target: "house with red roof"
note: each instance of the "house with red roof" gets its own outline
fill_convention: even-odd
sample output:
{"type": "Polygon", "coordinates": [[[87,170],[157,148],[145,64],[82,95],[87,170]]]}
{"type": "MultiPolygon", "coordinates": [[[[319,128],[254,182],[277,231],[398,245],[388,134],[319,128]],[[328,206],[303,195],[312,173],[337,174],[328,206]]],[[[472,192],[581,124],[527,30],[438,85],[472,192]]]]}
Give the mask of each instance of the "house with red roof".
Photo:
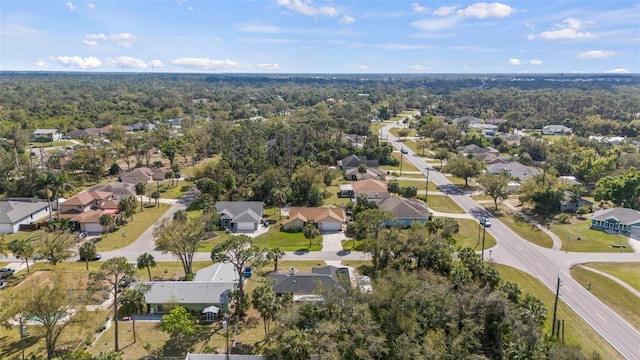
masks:
{"type": "Polygon", "coordinates": [[[60,218],[67,219],[74,223],[79,230],[90,233],[101,233],[105,230],[100,223],[100,217],[106,214],[116,218],[120,215],[118,209],[119,201],[114,199],[114,195],[110,192],[95,190],[88,191],[84,191],[68,199],[60,204],[60,218]]]}

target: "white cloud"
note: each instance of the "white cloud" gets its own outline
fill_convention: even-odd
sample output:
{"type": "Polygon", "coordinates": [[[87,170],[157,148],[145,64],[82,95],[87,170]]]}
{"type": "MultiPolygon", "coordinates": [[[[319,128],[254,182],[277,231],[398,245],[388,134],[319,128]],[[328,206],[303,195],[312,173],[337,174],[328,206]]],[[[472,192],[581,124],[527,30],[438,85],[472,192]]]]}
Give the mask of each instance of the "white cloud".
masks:
{"type": "Polygon", "coordinates": [[[281,33],[283,30],[276,26],[272,26],[260,25],[249,23],[242,23],[235,26],[236,30],[241,32],[260,33],[281,33]]]}
{"type": "Polygon", "coordinates": [[[262,70],[268,70],[270,71],[281,70],[281,68],[279,64],[275,63],[271,64],[267,63],[262,63],[264,64],[257,64],[256,67],[262,70]]]}
{"type": "Polygon", "coordinates": [[[519,65],[521,64],[521,60],[516,58],[511,58],[508,60],[510,64],[515,65],[519,65]]]}
{"type": "Polygon", "coordinates": [[[534,40],[536,37],[536,35],[534,34],[528,34],[527,37],[528,40],[534,40]]]}
{"type": "Polygon", "coordinates": [[[428,8],[419,4],[420,3],[412,3],[411,6],[414,11],[418,13],[424,13],[428,11],[428,8]]]}
{"type": "Polygon", "coordinates": [[[223,39],[218,37],[217,36],[214,40],[214,42],[218,43],[222,43],[223,41],[223,39]]]}
{"type": "Polygon", "coordinates": [[[617,68],[613,69],[604,71],[606,73],[630,73],[630,71],[628,69],[624,68],[617,68]]]}
{"type": "Polygon", "coordinates": [[[39,59],[33,63],[33,65],[39,68],[48,68],[48,67],[47,63],[43,60],[39,59]]]}
{"type": "Polygon", "coordinates": [[[75,9],[74,5],[70,2],[66,2],[66,4],[65,4],[71,11],[75,10],[75,9]]]}
{"type": "Polygon", "coordinates": [[[369,69],[369,66],[365,65],[359,65],[355,67],[357,68],[355,69],[361,70],[365,70],[369,69]]]}
{"type": "Polygon", "coordinates": [[[534,65],[542,65],[544,61],[536,59],[533,59],[529,61],[529,64],[534,65]]]}
{"type": "Polygon", "coordinates": [[[421,30],[425,31],[429,31],[443,29],[451,27],[459,22],[457,17],[445,17],[447,18],[435,19],[427,19],[419,20],[415,21],[409,24],[421,30]]]}
{"type": "Polygon", "coordinates": [[[508,5],[496,2],[492,3],[480,2],[471,5],[463,9],[457,11],[457,14],[463,16],[471,16],[479,18],[494,17],[499,17],[499,18],[508,16],[514,13],[515,9],[508,5]]]}
{"type": "Polygon", "coordinates": [[[433,15],[440,16],[445,16],[453,14],[457,8],[457,6],[443,6],[441,7],[440,7],[433,12],[433,15]]]}
{"type": "Polygon", "coordinates": [[[106,64],[112,67],[115,67],[131,69],[145,69],[148,65],[142,60],[131,57],[125,56],[114,57],[114,58],[110,57],[105,60],[106,64]]]}
{"type": "Polygon", "coordinates": [[[87,7],[93,9],[96,7],[95,4],[91,3],[87,3],[87,7]]]}
{"type": "Polygon", "coordinates": [[[164,67],[163,63],[159,60],[152,60],[148,62],[148,66],[152,67],[153,68],[162,68],[164,67]]]}
{"type": "Polygon", "coordinates": [[[95,46],[99,44],[94,40],[108,40],[112,41],[121,47],[132,47],[132,41],[135,41],[137,38],[133,35],[129,33],[123,33],[107,35],[100,33],[102,34],[89,34],[85,35],[85,39],[84,44],[90,46],[95,46]]]}
{"type": "Polygon", "coordinates": [[[230,70],[239,68],[239,64],[236,62],[228,59],[220,60],[215,60],[203,58],[180,58],[171,61],[171,64],[182,67],[199,69],[206,70],[230,70]]]}
{"type": "Polygon", "coordinates": [[[412,65],[408,67],[409,70],[416,71],[425,71],[431,69],[427,66],[421,65],[415,64],[417,65],[412,65]]]}
{"type": "Polygon", "coordinates": [[[94,57],[87,57],[83,58],[78,56],[61,56],[55,57],[51,56],[50,60],[57,62],[63,66],[68,67],[76,67],[85,70],[90,70],[95,69],[102,66],[102,62],[98,58],[94,57]]]}
{"type": "Polygon", "coordinates": [[[321,16],[325,16],[334,17],[338,16],[338,10],[334,7],[327,6],[325,7],[316,7],[313,5],[311,0],[308,0],[304,2],[300,0],[278,0],[278,4],[287,8],[292,11],[300,13],[306,15],[316,17],[321,16]]]}
{"type": "Polygon", "coordinates": [[[195,8],[191,6],[189,6],[188,5],[187,10],[191,11],[195,11],[195,8]]]}
{"type": "Polygon", "coordinates": [[[614,51],[590,50],[592,51],[589,51],[583,52],[578,55],[578,58],[583,59],[597,59],[608,58],[614,55],[614,51]]]}
{"type": "Polygon", "coordinates": [[[591,33],[578,31],[583,28],[584,22],[578,19],[572,18],[567,18],[561,23],[556,25],[556,29],[554,30],[545,31],[539,34],[540,37],[547,40],[579,39],[587,39],[595,37],[595,35],[591,33]]]}
{"type": "Polygon", "coordinates": [[[347,15],[345,15],[341,18],[340,23],[348,24],[352,24],[355,20],[356,19],[351,16],[347,15]]]}

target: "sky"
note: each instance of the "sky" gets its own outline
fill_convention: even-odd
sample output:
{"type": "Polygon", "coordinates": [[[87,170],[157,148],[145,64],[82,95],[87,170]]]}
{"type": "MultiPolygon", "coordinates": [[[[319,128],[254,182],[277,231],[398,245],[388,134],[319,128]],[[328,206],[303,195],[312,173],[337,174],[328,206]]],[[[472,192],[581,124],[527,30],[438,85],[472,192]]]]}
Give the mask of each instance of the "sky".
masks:
{"type": "Polygon", "coordinates": [[[640,73],[640,0],[552,0],[486,2],[421,0],[417,1],[386,0],[154,0],[66,1],[0,0],[0,71],[154,72],[234,73],[640,73]]]}

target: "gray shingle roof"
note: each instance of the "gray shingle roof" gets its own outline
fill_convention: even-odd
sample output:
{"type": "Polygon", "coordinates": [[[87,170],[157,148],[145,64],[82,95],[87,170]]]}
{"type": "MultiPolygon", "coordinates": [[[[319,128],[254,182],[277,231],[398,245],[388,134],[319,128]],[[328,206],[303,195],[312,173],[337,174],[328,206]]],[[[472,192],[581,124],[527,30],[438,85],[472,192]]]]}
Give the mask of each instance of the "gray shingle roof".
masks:
{"type": "Polygon", "coordinates": [[[363,156],[351,155],[337,162],[339,166],[350,168],[357,167],[363,163],[369,167],[379,167],[379,161],[375,159],[368,160],[366,156],[362,155],[363,156]]]}
{"type": "Polygon", "coordinates": [[[316,294],[320,287],[329,290],[341,287],[336,279],[342,270],[348,272],[347,268],[331,266],[326,266],[319,268],[312,268],[312,273],[298,274],[270,274],[271,279],[275,280],[275,284],[271,289],[277,294],[289,293],[295,295],[305,295],[316,294]]]}
{"type": "Polygon", "coordinates": [[[408,219],[430,219],[430,212],[427,204],[420,200],[400,197],[391,197],[381,201],[378,205],[380,209],[391,212],[396,218],[401,219],[403,218],[408,219]]]}
{"type": "Polygon", "coordinates": [[[46,209],[50,205],[46,202],[28,198],[30,199],[13,200],[5,201],[0,201],[0,223],[5,224],[15,224],[23,219],[46,209]]]}
{"type": "Polygon", "coordinates": [[[517,162],[510,162],[505,164],[499,163],[493,164],[488,167],[488,172],[492,174],[505,173],[511,178],[516,179],[523,181],[529,177],[538,175],[539,171],[535,169],[528,167],[517,162]]]}
{"type": "Polygon", "coordinates": [[[207,282],[185,281],[160,281],[156,282],[144,282],[143,284],[151,286],[145,294],[145,302],[149,304],[165,304],[174,302],[182,304],[223,304],[229,302],[230,295],[235,283],[231,282],[207,282]]]}
{"type": "Polygon", "coordinates": [[[227,214],[232,220],[232,222],[253,222],[251,221],[259,222],[262,216],[263,212],[264,203],[256,201],[240,201],[236,202],[230,201],[220,201],[215,204],[216,209],[219,214],[227,214]]]}
{"type": "Polygon", "coordinates": [[[609,209],[605,209],[596,211],[592,216],[592,220],[604,221],[608,219],[613,218],[617,219],[619,223],[624,224],[631,224],[640,223],[640,211],[632,209],[624,208],[613,208],[609,209]]]}

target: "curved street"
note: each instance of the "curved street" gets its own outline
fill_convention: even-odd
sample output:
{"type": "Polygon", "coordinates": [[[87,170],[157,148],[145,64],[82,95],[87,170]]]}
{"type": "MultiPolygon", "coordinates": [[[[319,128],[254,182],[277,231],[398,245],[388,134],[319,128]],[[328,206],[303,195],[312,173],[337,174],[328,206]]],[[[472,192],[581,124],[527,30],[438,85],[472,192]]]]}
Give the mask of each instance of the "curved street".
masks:
{"type": "MultiPolygon", "coordinates": [[[[528,242],[486,211],[481,205],[453,184],[444,176],[409,148],[405,147],[408,151],[406,158],[425,174],[429,176],[429,180],[437,184],[444,193],[449,195],[466,213],[478,219],[484,216],[491,218],[492,226],[486,230],[497,240],[497,245],[491,249],[491,261],[511,266],[535,276],[555,293],[558,276],[561,282],[560,298],[591,326],[623,356],[628,359],[640,359],[640,332],[615,313],[594,296],[582,285],[573,280],[570,275],[570,268],[577,264],[588,262],[640,262],[640,253],[567,253],[556,250],[543,248],[528,242]]],[[[381,138],[387,138],[395,148],[402,148],[402,143],[389,131],[396,123],[392,123],[380,129],[381,138]]]]}

